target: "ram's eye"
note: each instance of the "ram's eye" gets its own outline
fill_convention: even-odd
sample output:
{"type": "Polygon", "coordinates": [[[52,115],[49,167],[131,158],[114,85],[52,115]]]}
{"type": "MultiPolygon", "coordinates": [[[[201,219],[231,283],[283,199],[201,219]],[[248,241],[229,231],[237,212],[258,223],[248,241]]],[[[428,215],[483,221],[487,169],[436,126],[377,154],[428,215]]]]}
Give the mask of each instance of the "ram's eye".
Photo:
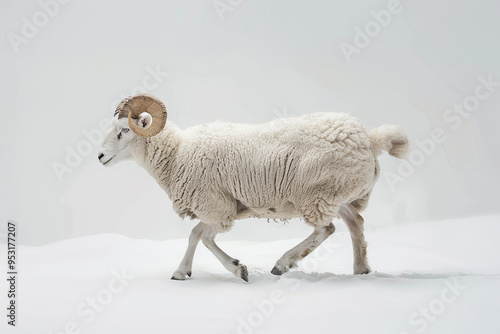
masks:
{"type": "Polygon", "coordinates": [[[127,133],[130,129],[125,127],[121,129],[122,134],[123,133],[127,133]]]}

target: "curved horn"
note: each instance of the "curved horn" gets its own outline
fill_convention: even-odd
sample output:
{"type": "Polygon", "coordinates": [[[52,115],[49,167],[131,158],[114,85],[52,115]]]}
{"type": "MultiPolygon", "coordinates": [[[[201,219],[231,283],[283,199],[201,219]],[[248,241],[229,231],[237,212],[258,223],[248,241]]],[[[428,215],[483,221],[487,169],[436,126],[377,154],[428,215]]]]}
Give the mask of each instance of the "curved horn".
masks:
{"type": "Polygon", "coordinates": [[[166,122],[167,116],[166,108],[162,102],[154,96],[146,94],[142,94],[127,98],[126,98],[119,104],[114,114],[119,114],[118,118],[128,117],[128,123],[131,130],[136,134],[142,137],[153,137],[163,130],[166,122]],[[143,128],[134,124],[132,118],[137,119],[142,112],[148,112],[152,117],[152,124],[147,128],[143,128]]]}

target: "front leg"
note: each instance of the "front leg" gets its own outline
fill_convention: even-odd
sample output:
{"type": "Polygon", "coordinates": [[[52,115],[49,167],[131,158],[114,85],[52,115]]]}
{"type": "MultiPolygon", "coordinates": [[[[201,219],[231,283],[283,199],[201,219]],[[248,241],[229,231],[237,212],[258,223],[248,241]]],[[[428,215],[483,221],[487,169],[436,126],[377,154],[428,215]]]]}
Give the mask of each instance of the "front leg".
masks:
{"type": "Polygon", "coordinates": [[[201,238],[202,233],[208,226],[202,222],[200,222],[193,228],[190,234],[188,247],[184,256],[177,270],[173,274],[171,279],[176,280],[184,280],[187,276],[191,277],[192,269],[192,265],[193,259],[197,245],[201,238]]]}
{"type": "Polygon", "coordinates": [[[206,228],[203,232],[201,237],[202,241],[207,248],[215,255],[227,270],[231,272],[237,277],[242,279],[248,283],[248,274],[247,267],[239,263],[239,260],[233,258],[228,255],[218,247],[214,240],[215,236],[219,231],[215,226],[211,226],[210,228],[206,228]]]}

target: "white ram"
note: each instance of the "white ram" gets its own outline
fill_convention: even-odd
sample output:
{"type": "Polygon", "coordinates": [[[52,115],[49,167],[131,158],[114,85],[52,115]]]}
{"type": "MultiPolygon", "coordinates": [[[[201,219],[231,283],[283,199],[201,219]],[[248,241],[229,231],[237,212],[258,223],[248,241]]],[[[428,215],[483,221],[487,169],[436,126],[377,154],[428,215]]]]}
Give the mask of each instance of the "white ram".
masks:
{"type": "Polygon", "coordinates": [[[357,120],[345,114],[329,113],[315,113],[258,125],[250,125],[216,122],[181,130],[166,120],[167,114],[163,103],[149,94],[124,99],[117,108],[110,131],[105,138],[98,157],[102,165],[109,166],[125,159],[132,159],[147,170],[170,197],[175,211],[182,217],[196,218],[200,220],[190,234],[188,247],[179,267],[171,278],[182,280],[191,275],[193,256],[200,239],[230,272],[248,282],[248,273],[246,267],[220,249],[214,241],[215,234],[230,230],[235,220],[251,217],[278,219],[289,219],[299,217],[314,228],[314,232],[302,242],[288,251],[277,262],[271,273],[278,275],[284,273],[320,245],[335,229],[332,219],[341,217],[349,228],[353,244],[355,274],[364,274],[370,271],[366,256],[366,244],[363,232],[363,219],[359,213],[366,208],[373,187],[379,176],[378,155],[385,151],[399,159],[410,149],[407,137],[399,127],[386,125],[368,132],[357,120]]]}

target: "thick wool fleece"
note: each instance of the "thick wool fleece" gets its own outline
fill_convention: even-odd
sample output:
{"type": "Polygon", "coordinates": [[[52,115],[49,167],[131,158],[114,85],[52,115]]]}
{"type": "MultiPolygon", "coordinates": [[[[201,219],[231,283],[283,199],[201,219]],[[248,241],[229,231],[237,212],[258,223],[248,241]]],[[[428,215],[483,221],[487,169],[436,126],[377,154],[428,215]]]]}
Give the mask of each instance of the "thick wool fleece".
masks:
{"type": "Polygon", "coordinates": [[[327,113],[316,113],[294,118],[283,119],[260,125],[251,125],[216,122],[193,127],[183,131],[168,123],[159,135],[148,139],[138,138],[132,149],[133,156],[156,180],[169,196],[173,203],[174,210],[182,217],[198,218],[206,224],[218,224],[228,229],[234,220],[254,216],[266,218],[286,218],[303,217],[306,222],[314,226],[326,226],[337,216],[340,205],[358,200],[366,201],[378,177],[378,167],[377,156],[384,150],[400,155],[407,150],[408,142],[400,129],[388,126],[373,130],[369,135],[357,120],[345,114],[327,113]]]}

